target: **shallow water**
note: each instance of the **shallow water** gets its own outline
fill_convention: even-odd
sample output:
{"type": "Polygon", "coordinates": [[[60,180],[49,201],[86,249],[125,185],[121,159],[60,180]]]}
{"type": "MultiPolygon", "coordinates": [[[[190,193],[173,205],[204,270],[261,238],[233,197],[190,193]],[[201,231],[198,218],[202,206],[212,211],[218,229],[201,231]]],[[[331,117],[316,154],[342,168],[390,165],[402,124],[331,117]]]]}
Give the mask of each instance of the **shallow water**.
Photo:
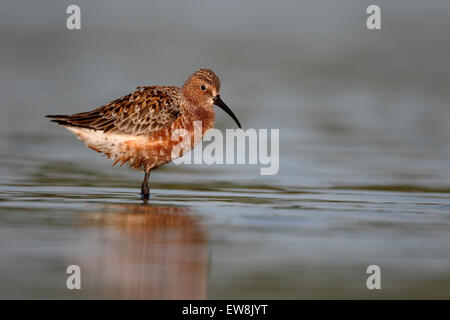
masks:
{"type": "MultiPolygon", "coordinates": [[[[133,8],[80,1],[87,27],[78,33],[68,32],[61,23],[65,7],[49,0],[48,12],[30,4],[27,12],[12,3],[5,6],[10,15],[0,18],[2,51],[0,140],[0,298],[287,298],[450,298],[450,116],[448,84],[450,80],[448,32],[450,6],[445,2],[432,1],[432,5],[407,0],[384,5],[386,19],[382,33],[369,33],[361,27],[364,6],[355,1],[343,1],[339,8],[333,1],[290,3],[275,8],[271,3],[244,4],[237,13],[231,4],[223,4],[168,7],[162,2],[152,11],[146,2],[136,1],[133,8]],[[142,175],[128,168],[111,168],[111,163],[86,148],[67,131],[48,122],[42,115],[85,111],[127,93],[139,84],[181,84],[188,73],[203,65],[212,67],[222,79],[222,96],[246,128],[280,128],[280,172],[273,176],[260,176],[258,166],[168,165],[152,173],[150,205],[142,206],[138,193],[142,175]],[[66,267],[73,264],[82,267],[82,290],[66,290],[66,267]],[[373,264],[381,267],[383,289],[368,291],[366,268],[373,264]],[[202,13],[202,20],[188,18],[202,13]],[[211,15],[219,9],[222,15],[211,15]],[[213,23],[208,29],[202,23],[213,23]]],[[[218,110],[218,129],[232,128],[233,122],[218,110]]]]}
{"type": "Polygon", "coordinates": [[[2,167],[9,167],[14,177],[2,180],[0,206],[2,297],[41,298],[333,298],[449,297],[450,192],[448,188],[431,189],[412,185],[296,186],[250,183],[238,178],[224,179],[230,175],[223,170],[191,169],[173,166],[154,173],[150,205],[142,206],[138,197],[139,178],[125,169],[110,172],[102,161],[95,169],[76,162],[39,159],[20,160],[13,164],[2,159],[2,167]],[[365,286],[365,268],[373,263],[382,267],[383,285],[380,293],[369,292],[365,286]],[[75,293],[65,289],[65,268],[71,264],[80,265],[83,274],[82,291],[75,293]]]}

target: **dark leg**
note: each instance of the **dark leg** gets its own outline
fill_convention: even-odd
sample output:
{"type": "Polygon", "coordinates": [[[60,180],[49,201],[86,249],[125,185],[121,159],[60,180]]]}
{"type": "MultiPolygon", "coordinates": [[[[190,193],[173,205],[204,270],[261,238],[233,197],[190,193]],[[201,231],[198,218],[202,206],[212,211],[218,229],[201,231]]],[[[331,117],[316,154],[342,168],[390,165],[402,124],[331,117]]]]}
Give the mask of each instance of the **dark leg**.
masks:
{"type": "Polygon", "coordinates": [[[150,171],[145,171],[145,175],[144,180],[141,187],[141,196],[143,200],[148,200],[150,196],[149,191],[149,187],[148,182],[150,174],[150,171]]]}

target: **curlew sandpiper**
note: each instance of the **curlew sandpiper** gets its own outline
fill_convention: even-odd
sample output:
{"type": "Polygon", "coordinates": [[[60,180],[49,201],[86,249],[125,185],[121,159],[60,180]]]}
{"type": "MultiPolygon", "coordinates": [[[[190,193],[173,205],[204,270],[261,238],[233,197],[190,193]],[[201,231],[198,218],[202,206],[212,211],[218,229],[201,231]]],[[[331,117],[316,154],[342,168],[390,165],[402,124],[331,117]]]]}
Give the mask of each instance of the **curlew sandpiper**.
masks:
{"type": "Polygon", "coordinates": [[[142,170],[145,174],[141,189],[141,195],[144,200],[149,200],[149,191],[148,182],[151,171],[173,160],[172,149],[178,142],[171,139],[173,132],[177,130],[185,130],[190,137],[192,142],[189,149],[184,148],[177,158],[200,141],[194,141],[194,122],[201,121],[202,135],[214,126],[215,118],[214,105],[218,106],[231,116],[241,129],[240,123],[234,114],[220,98],[220,81],[213,71],[206,69],[200,69],[190,76],[181,88],[173,86],[147,86],[137,87],[136,91],[91,111],[67,115],[47,115],[55,122],[65,127],[73,133],[91,149],[115,160],[114,165],[118,163],[125,164],[135,169],[142,170]]]}

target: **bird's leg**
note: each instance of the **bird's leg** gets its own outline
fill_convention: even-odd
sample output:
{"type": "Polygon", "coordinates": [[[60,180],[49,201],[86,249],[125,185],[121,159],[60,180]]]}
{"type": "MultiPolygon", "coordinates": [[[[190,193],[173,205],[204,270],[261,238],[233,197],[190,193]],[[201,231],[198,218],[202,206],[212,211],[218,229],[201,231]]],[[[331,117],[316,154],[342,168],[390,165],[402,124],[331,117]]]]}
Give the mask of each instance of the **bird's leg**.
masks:
{"type": "Polygon", "coordinates": [[[149,170],[147,171],[146,169],[144,180],[141,187],[141,196],[143,200],[148,200],[150,196],[149,192],[149,188],[148,181],[150,175],[150,171],[149,170]]]}

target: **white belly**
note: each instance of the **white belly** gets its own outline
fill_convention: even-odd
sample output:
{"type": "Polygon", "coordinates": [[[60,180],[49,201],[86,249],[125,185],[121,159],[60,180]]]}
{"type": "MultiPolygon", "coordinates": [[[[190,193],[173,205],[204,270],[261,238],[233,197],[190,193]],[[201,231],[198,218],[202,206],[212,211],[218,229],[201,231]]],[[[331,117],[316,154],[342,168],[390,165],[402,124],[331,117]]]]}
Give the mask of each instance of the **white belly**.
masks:
{"type": "Polygon", "coordinates": [[[140,136],[134,136],[121,134],[111,133],[104,133],[103,131],[90,129],[86,128],[76,127],[66,127],[68,130],[77,135],[77,137],[81,140],[90,148],[98,152],[105,153],[108,157],[115,158],[120,158],[122,148],[124,143],[132,141],[136,142],[140,142],[140,139],[144,144],[144,138],[140,136]]]}

